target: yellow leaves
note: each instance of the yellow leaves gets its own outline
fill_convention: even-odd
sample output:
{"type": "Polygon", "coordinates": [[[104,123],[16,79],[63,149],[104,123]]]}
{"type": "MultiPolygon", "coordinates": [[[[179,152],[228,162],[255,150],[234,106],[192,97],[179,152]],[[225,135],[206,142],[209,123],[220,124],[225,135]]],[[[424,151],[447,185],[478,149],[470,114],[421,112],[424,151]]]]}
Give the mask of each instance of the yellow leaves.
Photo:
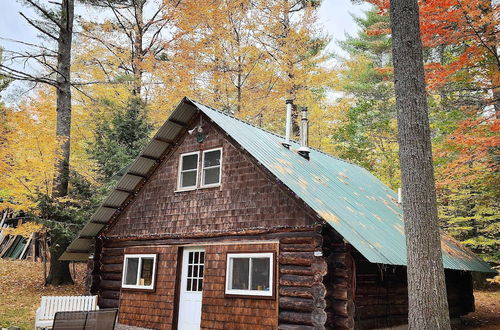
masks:
{"type": "Polygon", "coordinates": [[[1,230],[4,235],[20,235],[24,237],[24,238],[28,238],[30,237],[32,233],[41,231],[43,227],[41,224],[39,224],[32,222],[27,222],[20,225],[15,228],[9,227],[1,230]]]}

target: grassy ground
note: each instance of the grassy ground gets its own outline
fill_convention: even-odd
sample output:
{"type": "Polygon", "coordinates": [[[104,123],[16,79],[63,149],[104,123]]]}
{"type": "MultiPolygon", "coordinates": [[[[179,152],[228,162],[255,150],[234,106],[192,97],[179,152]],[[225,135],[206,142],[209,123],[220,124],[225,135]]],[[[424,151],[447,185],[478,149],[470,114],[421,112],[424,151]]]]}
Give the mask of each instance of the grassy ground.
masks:
{"type": "MultiPolygon", "coordinates": [[[[43,287],[43,264],[20,260],[8,260],[0,259],[0,327],[17,326],[23,329],[33,329],[35,313],[40,304],[41,296],[56,295],[79,295],[84,294],[84,275],[85,265],[78,265],[75,278],[76,285],[49,287],[43,287]]],[[[500,329],[500,290],[476,290],[475,294],[476,304],[476,312],[463,317],[463,325],[454,327],[454,329],[474,329],[489,330],[500,329]]]]}
{"type": "Polygon", "coordinates": [[[43,264],[22,260],[8,260],[0,259],[0,327],[17,326],[23,329],[33,329],[34,325],[35,313],[40,304],[41,296],[56,295],[80,295],[84,293],[83,281],[83,265],[78,265],[77,269],[77,273],[74,277],[76,284],[67,286],[45,287],[43,284],[43,264]]]}

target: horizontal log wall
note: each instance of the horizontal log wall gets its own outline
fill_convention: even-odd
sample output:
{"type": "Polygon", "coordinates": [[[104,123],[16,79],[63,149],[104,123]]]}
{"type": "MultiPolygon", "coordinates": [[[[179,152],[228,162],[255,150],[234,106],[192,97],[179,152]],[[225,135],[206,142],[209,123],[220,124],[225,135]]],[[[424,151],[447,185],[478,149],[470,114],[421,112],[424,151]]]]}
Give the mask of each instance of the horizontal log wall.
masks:
{"type": "MultiPolygon", "coordinates": [[[[406,268],[402,266],[384,266],[371,263],[355,251],[353,255],[356,261],[356,289],[355,304],[356,308],[355,319],[355,329],[369,329],[384,328],[408,323],[408,305],[406,268]]],[[[470,272],[447,270],[445,271],[450,318],[455,318],[474,310],[474,302],[471,276],[470,272]]]]}
{"type": "Polygon", "coordinates": [[[322,236],[318,233],[312,233],[308,236],[288,237],[280,239],[279,272],[279,329],[325,329],[325,325],[327,317],[325,310],[326,306],[326,288],[323,282],[323,278],[327,271],[327,265],[323,256],[315,256],[315,251],[322,251],[322,236]]]}
{"type": "Polygon", "coordinates": [[[352,329],[354,326],[354,315],[355,311],[354,300],[354,283],[353,279],[354,273],[353,261],[349,246],[344,242],[343,238],[329,227],[325,227],[323,231],[325,257],[327,261],[328,269],[328,273],[323,280],[327,289],[326,299],[327,303],[327,320],[326,327],[330,329],[352,329]]]}
{"type": "MultiPolygon", "coordinates": [[[[120,307],[119,321],[130,325],[166,328],[170,325],[170,311],[154,310],[155,314],[167,315],[168,320],[142,316],[145,311],[154,313],[150,305],[155,301],[155,306],[166,298],[152,298],[158,293],[139,293],[121,290],[121,282],[123,258],[124,253],[156,253],[157,249],[177,249],[178,244],[193,244],[206,247],[206,273],[203,301],[202,328],[230,328],[230,325],[237,325],[241,328],[251,327],[276,329],[279,323],[279,329],[324,329],[327,318],[325,310],[328,302],[326,298],[327,290],[323,281],[327,271],[327,264],[324,257],[315,255],[315,251],[321,251],[323,238],[313,227],[307,231],[292,232],[288,231],[271,232],[258,235],[250,235],[246,237],[219,237],[203,239],[174,239],[151,241],[132,241],[112,239],[104,240],[101,254],[96,254],[95,264],[100,265],[96,275],[98,284],[94,293],[99,294],[99,303],[101,307],[120,307]],[[277,250],[276,295],[275,299],[235,298],[224,297],[225,255],[226,251],[268,251],[273,249],[277,250]],[[244,244],[244,242],[260,240],[271,240],[279,242],[279,250],[277,244],[244,244]]],[[[166,269],[175,270],[176,264],[173,250],[169,252],[159,252],[159,258],[157,290],[168,282],[169,287],[174,293],[173,278],[163,279],[161,273],[166,269]]]]}

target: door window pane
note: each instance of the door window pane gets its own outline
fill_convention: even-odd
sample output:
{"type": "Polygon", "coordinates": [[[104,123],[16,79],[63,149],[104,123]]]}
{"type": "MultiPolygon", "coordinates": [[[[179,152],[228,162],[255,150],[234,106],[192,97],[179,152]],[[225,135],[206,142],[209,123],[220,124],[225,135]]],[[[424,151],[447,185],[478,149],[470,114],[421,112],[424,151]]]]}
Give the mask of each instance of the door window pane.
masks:
{"type": "Polygon", "coordinates": [[[126,268],[125,283],[125,284],[130,285],[136,285],[137,277],[138,270],[139,258],[127,258],[126,268]]]}
{"type": "Polygon", "coordinates": [[[232,274],[231,289],[240,290],[248,290],[249,286],[249,258],[232,258],[232,274]]]}
{"type": "Polygon", "coordinates": [[[202,291],[203,281],[204,256],[204,252],[194,251],[192,252],[188,252],[187,265],[186,287],[186,291],[202,291]]]}

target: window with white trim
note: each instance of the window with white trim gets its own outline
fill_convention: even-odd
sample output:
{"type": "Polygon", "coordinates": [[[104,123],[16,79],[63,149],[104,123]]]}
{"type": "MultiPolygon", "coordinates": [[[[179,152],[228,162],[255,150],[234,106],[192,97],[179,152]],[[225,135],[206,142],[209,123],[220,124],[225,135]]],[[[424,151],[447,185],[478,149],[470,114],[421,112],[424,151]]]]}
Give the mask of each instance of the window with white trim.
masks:
{"type": "Polygon", "coordinates": [[[124,263],[122,281],[122,288],[145,289],[154,289],[157,254],[128,254],[124,256],[124,263]]]}
{"type": "Polygon", "coordinates": [[[215,186],[220,184],[221,176],[221,163],[222,149],[220,148],[203,151],[202,162],[202,179],[201,186],[204,187],[215,186]]]}
{"type": "Polygon", "coordinates": [[[200,155],[199,151],[181,154],[179,162],[178,184],[177,186],[179,191],[188,190],[193,190],[199,188],[215,187],[220,185],[221,181],[222,155],[222,148],[216,148],[202,151],[201,162],[199,161],[200,155]],[[197,178],[201,176],[200,180],[197,178]]]}
{"type": "Polygon", "coordinates": [[[179,175],[179,179],[178,186],[180,190],[194,189],[197,187],[198,175],[198,166],[199,152],[193,152],[191,153],[181,154],[180,158],[179,175]]]}
{"type": "Polygon", "coordinates": [[[273,253],[227,253],[226,285],[225,293],[231,295],[269,296],[273,296],[273,253]]]}

